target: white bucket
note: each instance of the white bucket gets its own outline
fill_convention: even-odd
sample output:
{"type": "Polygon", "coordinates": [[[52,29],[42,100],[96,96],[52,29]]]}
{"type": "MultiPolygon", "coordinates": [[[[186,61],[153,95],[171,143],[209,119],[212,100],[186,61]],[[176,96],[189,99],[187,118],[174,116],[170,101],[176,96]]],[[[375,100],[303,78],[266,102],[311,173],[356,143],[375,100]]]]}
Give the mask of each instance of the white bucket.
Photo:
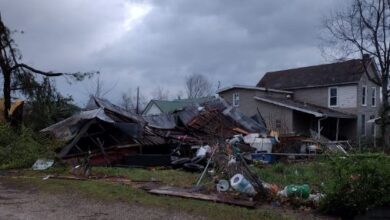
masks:
{"type": "Polygon", "coordinates": [[[235,174],[230,180],[230,184],[232,188],[239,192],[252,196],[256,195],[257,192],[256,192],[254,188],[248,180],[241,174],[235,174]]]}
{"type": "Polygon", "coordinates": [[[266,152],[267,153],[271,153],[272,151],[272,142],[271,138],[255,138],[253,142],[251,143],[250,144],[251,147],[256,148],[256,151],[266,152]]]}
{"type": "Polygon", "coordinates": [[[229,182],[226,180],[219,180],[218,184],[217,185],[217,191],[220,192],[225,192],[229,190],[229,182]]]}

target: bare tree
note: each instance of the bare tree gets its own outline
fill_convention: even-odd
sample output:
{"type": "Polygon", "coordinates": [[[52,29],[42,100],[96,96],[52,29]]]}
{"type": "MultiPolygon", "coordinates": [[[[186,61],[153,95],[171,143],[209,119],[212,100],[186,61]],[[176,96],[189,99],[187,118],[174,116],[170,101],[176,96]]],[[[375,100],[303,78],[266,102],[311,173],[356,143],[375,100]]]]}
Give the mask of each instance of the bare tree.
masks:
{"type": "Polygon", "coordinates": [[[136,99],[134,102],[133,95],[132,97],[131,93],[122,93],[121,97],[121,101],[120,106],[122,106],[126,111],[130,111],[135,109],[136,107],[136,99]]]}
{"type": "Polygon", "coordinates": [[[158,86],[152,93],[152,98],[158,100],[168,100],[169,96],[169,90],[165,89],[160,86],[158,86]]]}
{"type": "Polygon", "coordinates": [[[95,83],[90,87],[92,87],[89,92],[89,96],[94,96],[99,98],[103,98],[104,97],[113,91],[113,90],[117,85],[117,83],[113,83],[112,85],[108,86],[107,83],[102,80],[100,76],[97,76],[97,77],[93,83],[95,83]]]}
{"type": "Polygon", "coordinates": [[[188,98],[196,98],[200,97],[209,96],[212,94],[212,86],[208,79],[203,75],[199,74],[193,74],[187,77],[186,78],[186,89],[188,98]]]}
{"type": "Polygon", "coordinates": [[[44,71],[36,69],[22,62],[22,58],[21,53],[17,47],[17,45],[11,35],[16,32],[11,32],[2,21],[1,14],[0,16],[0,68],[3,79],[4,112],[4,116],[7,121],[9,121],[9,112],[11,104],[11,93],[18,91],[27,96],[35,96],[38,90],[45,82],[42,78],[49,77],[68,76],[75,80],[81,80],[88,76],[90,77],[95,72],[83,73],[59,73],[48,71],[44,71]]]}
{"type": "Polygon", "coordinates": [[[140,113],[141,113],[146,106],[147,104],[147,98],[143,94],[139,92],[139,88],[137,88],[137,90],[133,93],[132,89],[127,92],[123,92],[121,96],[121,101],[119,105],[123,107],[125,110],[130,111],[134,111],[140,113]]]}
{"type": "Polygon", "coordinates": [[[323,38],[325,45],[332,49],[336,48],[338,55],[344,58],[351,56],[357,56],[361,57],[366,74],[369,80],[382,88],[382,105],[379,114],[381,118],[380,125],[380,130],[382,140],[385,146],[389,146],[388,140],[384,137],[387,133],[387,127],[390,123],[389,114],[390,109],[389,104],[389,81],[390,59],[390,0],[353,0],[351,5],[333,14],[326,19],[324,24],[328,34],[325,38],[323,38]],[[379,74],[370,74],[369,67],[372,63],[377,65],[379,74]],[[369,55],[371,59],[364,59],[369,55]]]}

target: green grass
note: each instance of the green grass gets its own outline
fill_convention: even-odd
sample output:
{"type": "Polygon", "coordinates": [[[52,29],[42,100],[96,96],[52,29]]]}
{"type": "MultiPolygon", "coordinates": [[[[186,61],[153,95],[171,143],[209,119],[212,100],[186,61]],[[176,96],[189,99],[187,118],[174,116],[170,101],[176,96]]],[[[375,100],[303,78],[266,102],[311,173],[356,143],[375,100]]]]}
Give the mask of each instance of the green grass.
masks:
{"type": "Polygon", "coordinates": [[[327,181],[327,177],[330,171],[329,163],[323,162],[313,162],[311,163],[285,164],[281,163],[259,168],[254,168],[254,170],[258,175],[260,179],[268,183],[272,183],[276,184],[281,187],[291,184],[309,184],[311,188],[317,191],[322,189],[322,185],[327,181]]]}
{"type": "MultiPolygon", "coordinates": [[[[124,201],[129,203],[162,208],[170,210],[180,210],[195,215],[202,215],[212,219],[291,219],[297,215],[291,215],[291,212],[283,212],[282,209],[270,209],[266,210],[261,208],[253,210],[228,205],[182,198],[151,195],[144,191],[127,186],[94,180],[88,181],[54,180],[43,181],[39,178],[49,174],[60,174],[64,175],[68,173],[68,168],[63,168],[52,168],[46,171],[24,171],[20,173],[24,176],[27,176],[33,183],[43,189],[55,192],[64,191],[74,191],[83,195],[109,201],[124,201]]],[[[262,167],[251,167],[263,181],[276,184],[282,188],[287,185],[292,184],[301,184],[308,183],[314,192],[322,192],[323,187],[326,183],[331,169],[329,161],[323,160],[317,162],[290,164],[280,163],[262,167]]],[[[163,185],[183,187],[190,187],[194,185],[200,173],[192,173],[179,170],[167,169],[114,168],[112,167],[92,167],[92,175],[124,176],[132,180],[157,180],[162,181],[163,185]]],[[[210,181],[206,178],[205,182],[210,181]]]]}
{"type": "Polygon", "coordinates": [[[93,167],[92,170],[93,174],[98,174],[126,176],[128,178],[132,180],[140,180],[144,181],[157,180],[161,181],[166,184],[171,186],[186,187],[190,187],[194,185],[199,175],[198,173],[193,173],[170,169],[153,169],[129,168],[124,168],[102,167],[93,167]]]}
{"type": "MultiPolygon", "coordinates": [[[[292,217],[284,213],[280,210],[250,209],[209,202],[190,199],[185,199],[174,197],[160,196],[152,195],[142,190],[133,188],[125,185],[121,185],[93,180],[89,181],[59,180],[51,179],[44,181],[40,178],[49,173],[52,175],[53,171],[46,172],[28,171],[23,171],[24,178],[10,179],[18,185],[23,185],[28,184],[43,190],[53,193],[62,193],[73,192],[80,195],[110,202],[111,201],[122,201],[131,204],[162,208],[168,210],[186,212],[195,215],[199,215],[207,217],[211,219],[280,219],[293,219],[292,217]]],[[[174,170],[163,170],[151,171],[139,169],[107,168],[92,168],[97,172],[106,173],[112,175],[125,175],[132,179],[144,180],[151,177],[162,180],[165,183],[176,183],[176,181],[187,181],[192,183],[198,175],[174,170]]]]}

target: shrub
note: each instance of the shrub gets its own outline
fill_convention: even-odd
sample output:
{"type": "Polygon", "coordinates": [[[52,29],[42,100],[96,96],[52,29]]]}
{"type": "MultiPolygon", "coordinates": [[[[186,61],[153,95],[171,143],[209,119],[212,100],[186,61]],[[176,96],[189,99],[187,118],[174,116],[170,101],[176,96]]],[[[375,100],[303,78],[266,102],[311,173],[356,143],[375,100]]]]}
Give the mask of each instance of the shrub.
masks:
{"type": "Polygon", "coordinates": [[[22,128],[19,130],[15,130],[7,125],[0,122],[0,169],[21,168],[30,167],[38,158],[53,157],[54,153],[52,146],[55,146],[54,141],[39,134],[38,134],[27,128],[22,128]]]}
{"type": "Polygon", "coordinates": [[[326,184],[325,191],[326,196],[322,201],[319,208],[324,212],[344,217],[351,217],[364,212],[371,208],[384,206],[389,204],[390,200],[390,158],[383,154],[364,154],[360,155],[355,155],[345,158],[338,158],[333,160],[330,167],[331,171],[326,184]]]}

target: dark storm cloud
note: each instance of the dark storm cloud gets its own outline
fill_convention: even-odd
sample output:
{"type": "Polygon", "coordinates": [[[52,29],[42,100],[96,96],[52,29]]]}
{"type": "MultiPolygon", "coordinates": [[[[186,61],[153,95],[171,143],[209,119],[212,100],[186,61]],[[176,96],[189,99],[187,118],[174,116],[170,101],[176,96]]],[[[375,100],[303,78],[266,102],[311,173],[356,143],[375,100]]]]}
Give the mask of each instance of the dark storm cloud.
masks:
{"type": "MultiPolygon", "coordinates": [[[[124,24],[129,15],[125,1],[22,1],[1,2],[0,6],[5,22],[14,28],[26,30],[26,34],[18,38],[26,60],[45,68],[56,69],[64,69],[68,71],[98,69],[102,71],[102,78],[108,86],[116,84],[116,89],[107,96],[115,99],[121,91],[126,91],[139,85],[142,91],[149,93],[157,86],[168,88],[174,96],[177,91],[184,90],[183,85],[185,76],[192,73],[206,74],[215,85],[220,81],[224,87],[233,84],[245,84],[254,85],[266,71],[320,63],[324,62],[317,47],[318,43],[317,39],[322,17],[337,5],[336,1],[290,0],[241,1],[231,0],[209,1],[172,0],[160,1],[136,1],[137,5],[144,4],[148,12],[145,16],[132,23],[131,27],[124,28],[124,24]]],[[[79,94],[62,83],[59,83],[62,88],[76,97],[79,94]]]]}

